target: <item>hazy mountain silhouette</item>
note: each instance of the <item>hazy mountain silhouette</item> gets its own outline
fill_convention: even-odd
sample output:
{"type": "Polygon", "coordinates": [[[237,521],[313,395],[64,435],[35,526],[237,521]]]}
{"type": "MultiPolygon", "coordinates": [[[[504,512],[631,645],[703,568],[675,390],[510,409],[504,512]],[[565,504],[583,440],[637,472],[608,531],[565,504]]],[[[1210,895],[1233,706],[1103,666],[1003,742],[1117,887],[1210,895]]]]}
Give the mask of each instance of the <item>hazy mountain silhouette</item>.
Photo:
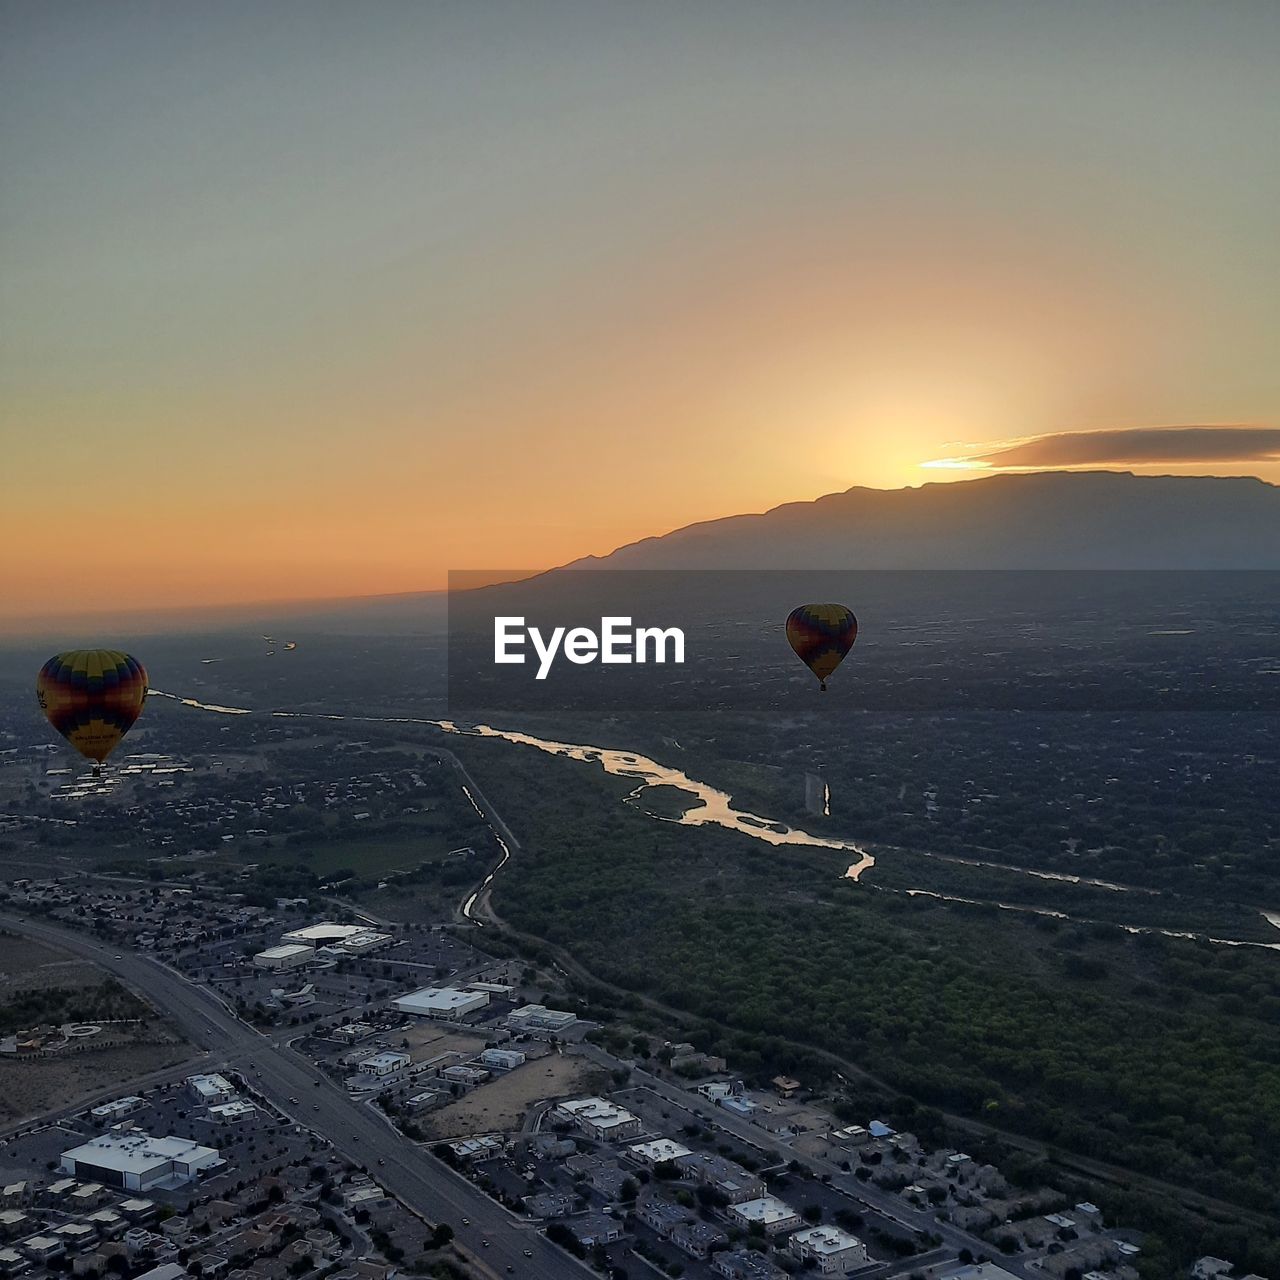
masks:
{"type": "Polygon", "coordinates": [[[1049,472],[998,476],[888,491],[857,487],[808,502],[789,503],[767,511],[702,522],[621,547],[606,557],[586,557],[565,567],[616,569],[714,568],[949,569],[1280,569],[1280,488],[1256,478],[1140,476],[1125,472],[1049,472]]]}

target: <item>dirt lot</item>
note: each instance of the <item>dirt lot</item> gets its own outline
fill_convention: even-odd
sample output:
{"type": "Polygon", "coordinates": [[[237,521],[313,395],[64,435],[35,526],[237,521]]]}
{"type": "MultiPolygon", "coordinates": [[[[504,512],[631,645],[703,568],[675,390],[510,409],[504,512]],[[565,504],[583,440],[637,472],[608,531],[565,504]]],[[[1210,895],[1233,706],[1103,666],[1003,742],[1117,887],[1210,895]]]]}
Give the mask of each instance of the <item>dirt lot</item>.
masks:
{"type": "Polygon", "coordinates": [[[0,933],[0,1001],[4,1000],[6,992],[54,987],[76,988],[100,984],[107,975],[90,964],[79,960],[64,952],[13,934],[0,933]]]}
{"type": "Polygon", "coordinates": [[[528,1108],[534,1103],[547,1098],[564,1097],[588,1091],[588,1080],[599,1074],[599,1069],[584,1060],[556,1055],[526,1063],[512,1072],[495,1078],[459,1099],[430,1114],[423,1125],[433,1137],[455,1137],[490,1132],[518,1130],[528,1108]]]}
{"type": "Polygon", "coordinates": [[[479,1053],[483,1049],[487,1038],[485,1034],[469,1031],[424,1019],[406,1033],[394,1033],[388,1040],[394,1048],[399,1048],[402,1040],[408,1040],[408,1050],[416,1064],[443,1054],[453,1052],[469,1057],[479,1053]]]}
{"type": "Polygon", "coordinates": [[[0,1059],[0,1123],[4,1125],[58,1111],[83,1098],[117,1087],[121,1093],[130,1093],[141,1076],[182,1062],[193,1054],[189,1045],[175,1043],[132,1045],[76,1054],[66,1058],[49,1058],[36,1061],[16,1061],[0,1059]]]}
{"type": "MultiPolygon", "coordinates": [[[[109,1025],[103,1037],[131,1042],[31,1060],[18,1060],[8,1055],[0,1056],[0,1124],[8,1124],[59,1110],[83,1098],[117,1088],[126,1093],[140,1077],[191,1058],[193,1050],[165,1024],[140,1007],[138,1012],[145,1015],[141,1024],[109,1025]]],[[[87,998],[110,977],[106,972],[59,949],[10,934],[0,933],[0,1004],[11,1003],[22,993],[60,988],[88,993],[87,998]]],[[[136,1008],[134,999],[117,990],[117,996],[136,1008]]]]}

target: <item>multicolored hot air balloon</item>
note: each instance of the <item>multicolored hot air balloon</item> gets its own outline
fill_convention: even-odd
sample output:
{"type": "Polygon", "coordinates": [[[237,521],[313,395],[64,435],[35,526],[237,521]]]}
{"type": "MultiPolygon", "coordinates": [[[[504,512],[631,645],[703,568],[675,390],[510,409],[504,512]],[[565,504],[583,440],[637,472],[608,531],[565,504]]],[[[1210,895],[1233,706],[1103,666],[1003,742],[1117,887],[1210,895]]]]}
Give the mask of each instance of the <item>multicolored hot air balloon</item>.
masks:
{"type": "Polygon", "coordinates": [[[37,676],[36,697],[49,722],[85,757],[95,762],[95,774],[137,719],[143,707],[148,689],[148,676],[138,659],[116,650],[77,650],[58,654],[45,663],[37,676]]]}
{"type": "Polygon", "coordinates": [[[820,689],[826,691],[826,680],[835,670],[854,644],[858,630],[856,618],[847,607],[837,604],[807,604],[793,610],[786,620],[786,636],[793,650],[820,681],[820,689]]]}

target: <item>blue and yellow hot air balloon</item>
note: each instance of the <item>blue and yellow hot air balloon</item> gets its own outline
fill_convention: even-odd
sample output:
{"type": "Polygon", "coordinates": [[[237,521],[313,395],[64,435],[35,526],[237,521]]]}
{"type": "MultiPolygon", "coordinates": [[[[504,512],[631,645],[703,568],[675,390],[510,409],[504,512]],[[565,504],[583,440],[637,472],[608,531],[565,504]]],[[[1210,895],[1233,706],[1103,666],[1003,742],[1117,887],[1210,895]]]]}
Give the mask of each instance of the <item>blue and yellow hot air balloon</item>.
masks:
{"type": "Polygon", "coordinates": [[[95,774],[135,722],[143,708],[149,686],[146,670],[137,659],[118,650],[72,650],[52,657],[40,670],[36,685],[37,699],[49,722],[81,754],[95,762],[95,774]]]}
{"type": "Polygon", "coordinates": [[[792,611],[786,620],[786,636],[793,650],[820,681],[820,689],[825,691],[827,680],[853,646],[858,628],[856,618],[845,605],[829,604],[803,604],[792,611]]]}

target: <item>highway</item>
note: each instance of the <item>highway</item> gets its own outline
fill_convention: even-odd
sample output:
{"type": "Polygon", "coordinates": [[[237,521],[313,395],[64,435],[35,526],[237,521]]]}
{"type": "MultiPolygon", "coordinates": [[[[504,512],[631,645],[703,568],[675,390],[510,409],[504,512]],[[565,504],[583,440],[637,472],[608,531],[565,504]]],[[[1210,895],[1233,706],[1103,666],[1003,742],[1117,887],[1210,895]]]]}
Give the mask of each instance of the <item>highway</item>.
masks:
{"type": "Polygon", "coordinates": [[[272,1105],[328,1140],[352,1162],[365,1168],[386,1190],[431,1223],[448,1222],[458,1243],[494,1276],[513,1274],[525,1280],[563,1280],[567,1274],[595,1274],[545,1239],[532,1224],[519,1221],[491,1199],[403,1137],[374,1109],[355,1103],[299,1052],[267,1037],[235,1018],[213,993],[148,957],[114,948],[88,936],[39,921],[0,914],[0,927],[79,955],[116,975],[169,1017],[195,1045],[213,1055],[219,1063],[237,1069],[272,1105]]]}

